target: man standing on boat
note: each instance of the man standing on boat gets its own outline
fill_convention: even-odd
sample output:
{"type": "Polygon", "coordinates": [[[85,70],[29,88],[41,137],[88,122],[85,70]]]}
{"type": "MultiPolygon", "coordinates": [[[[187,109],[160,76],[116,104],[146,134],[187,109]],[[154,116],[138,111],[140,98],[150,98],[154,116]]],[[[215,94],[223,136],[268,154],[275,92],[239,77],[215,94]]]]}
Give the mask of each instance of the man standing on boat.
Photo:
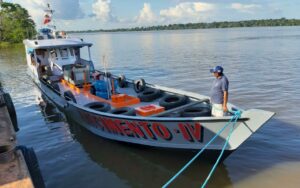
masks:
{"type": "Polygon", "coordinates": [[[214,77],[216,78],[213,83],[211,90],[211,95],[212,111],[212,115],[216,117],[223,117],[225,112],[227,112],[228,111],[227,106],[228,98],[228,94],[229,82],[227,78],[223,73],[223,69],[221,66],[217,66],[212,69],[210,69],[210,72],[213,73],[214,77]]]}

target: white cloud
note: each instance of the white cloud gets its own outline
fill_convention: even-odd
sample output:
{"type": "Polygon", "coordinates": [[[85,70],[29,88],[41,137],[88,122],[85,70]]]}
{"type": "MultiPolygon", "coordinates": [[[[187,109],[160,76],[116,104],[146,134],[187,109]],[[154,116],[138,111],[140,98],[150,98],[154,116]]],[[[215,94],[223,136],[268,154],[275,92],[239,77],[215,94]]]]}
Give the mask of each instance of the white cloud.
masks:
{"type": "Polygon", "coordinates": [[[136,20],[136,22],[144,24],[142,23],[152,23],[156,21],[157,19],[156,15],[153,12],[151,8],[151,5],[148,3],[144,3],[144,5],[142,9],[140,11],[139,17],[138,15],[135,20],[136,20]]]}
{"type": "Polygon", "coordinates": [[[249,13],[251,14],[256,12],[258,10],[262,8],[262,6],[258,4],[246,4],[236,3],[232,3],[231,6],[231,8],[236,10],[240,12],[249,13]]]}
{"type": "Polygon", "coordinates": [[[84,14],[80,6],[79,0],[48,0],[48,1],[55,11],[56,11],[54,15],[55,15],[56,18],[66,20],[80,19],[84,17],[84,14]]]}
{"type": "Polygon", "coordinates": [[[195,2],[185,2],[179,4],[174,7],[168,8],[169,9],[164,9],[160,11],[160,16],[167,20],[180,21],[197,21],[204,20],[207,16],[209,14],[215,9],[215,5],[209,3],[195,2]]]}
{"type": "Polygon", "coordinates": [[[84,15],[80,7],[79,0],[63,0],[65,1],[57,0],[14,0],[11,2],[20,4],[20,5],[28,10],[28,12],[39,28],[41,26],[43,21],[45,12],[44,11],[47,7],[47,3],[49,3],[52,9],[56,10],[55,11],[53,16],[55,20],[60,20],[58,19],[65,20],[69,20],[82,18],[85,16],[84,15]]]}
{"type": "Polygon", "coordinates": [[[27,9],[29,14],[30,15],[37,25],[41,24],[44,17],[44,9],[45,9],[47,5],[46,0],[14,0],[13,3],[15,3],[19,4],[23,7],[27,9]]]}
{"type": "Polygon", "coordinates": [[[111,6],[111,1],[109,0],[97,0],[92,6],[93,15],[91,16],[95,16],[95,18],[104,22],[112,22],[117,20],[117,18],[116,17],[112,15],[111,6]]]}

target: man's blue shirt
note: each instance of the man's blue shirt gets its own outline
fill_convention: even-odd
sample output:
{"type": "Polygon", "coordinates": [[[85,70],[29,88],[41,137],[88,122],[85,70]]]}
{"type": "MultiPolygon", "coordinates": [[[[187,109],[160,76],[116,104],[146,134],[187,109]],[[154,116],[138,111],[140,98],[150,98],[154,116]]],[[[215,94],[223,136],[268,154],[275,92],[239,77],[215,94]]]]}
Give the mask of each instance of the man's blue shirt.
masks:
{"type": "Polygon", "coordinates": [[[224,75],[223,75],[220,77],[215,79],[212,86],[211,91],[211,102],[215,104],[223,104],[224,100],[224,91],[227,91],[228,93],[229,83],[229,82],[226,76],[224,75]]]}

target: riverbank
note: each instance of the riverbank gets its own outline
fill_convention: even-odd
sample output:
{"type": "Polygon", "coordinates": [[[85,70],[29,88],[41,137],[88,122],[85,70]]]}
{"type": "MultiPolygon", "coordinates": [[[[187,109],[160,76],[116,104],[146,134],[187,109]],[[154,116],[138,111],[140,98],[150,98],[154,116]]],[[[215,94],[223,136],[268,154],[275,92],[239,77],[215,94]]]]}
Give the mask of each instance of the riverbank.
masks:
{"type": "Polygon", "coordinates": [[[12,43],[6,42],[0,42],[0,48],[8,48],[11,44],[12,43]]]}
{"type": "Polygon", "coordinates": [[[24,47],[22,43],[14,43],[4,42],[0,42],[0,49],[3,48],[15,48],[24,47]]]}
{"type": "Polygon", "coordinates": [[[249,27],[266,27],[287,26],[300,26],[300,19],[290,19],[283,18],[279,19],[272,19],[254,20],[232,21],[213,22],[209,23],[197,23],[177,24],[161,25],[155,26],[141,27],[128,28],[108,29],[89,30],[77,31],[68,31],[68,33],[83,33],[104,32],[114,32],[135,31],[147,31],[168,30],[176,30],[197,29],[202,29],[223,28],[228,28],[249,27]]]}

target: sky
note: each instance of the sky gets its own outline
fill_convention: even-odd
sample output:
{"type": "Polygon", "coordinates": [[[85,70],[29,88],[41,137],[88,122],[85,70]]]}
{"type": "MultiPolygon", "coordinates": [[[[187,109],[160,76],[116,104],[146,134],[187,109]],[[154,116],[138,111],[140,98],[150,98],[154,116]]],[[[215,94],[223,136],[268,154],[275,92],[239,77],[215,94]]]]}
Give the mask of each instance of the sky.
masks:
{"type": "Polygon", "coordinates": [[[145,26],[162,25],[178,23],[193,23],[202,22],[225,21],[234,21],[256,19],[283,18],[300,18],[300,0],[199,0],[117,0],[3,0],[7,2],[17,3],[26,8],[39,28],[43,26],[43,20],[47,4],[48,2],[55,11],[53,17],[54,22],[58,29],[69,30],[109,29],[122,28],[127,28],[145,26]]]}

